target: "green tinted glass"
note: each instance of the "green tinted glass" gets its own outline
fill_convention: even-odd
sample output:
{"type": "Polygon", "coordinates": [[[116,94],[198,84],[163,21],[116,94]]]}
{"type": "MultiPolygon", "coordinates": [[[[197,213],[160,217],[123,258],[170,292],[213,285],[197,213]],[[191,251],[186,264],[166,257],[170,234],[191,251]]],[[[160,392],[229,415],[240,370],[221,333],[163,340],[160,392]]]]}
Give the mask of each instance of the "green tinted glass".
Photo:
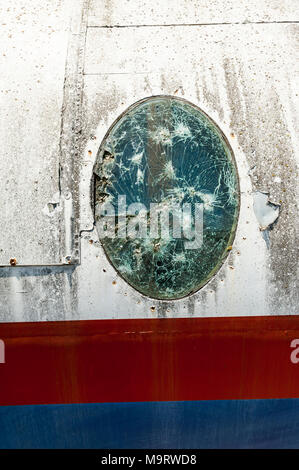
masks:
{"type": "Polygon", "coordinates": [[[104,249],[112,265],[129,284],[142,293],[153,298],[166,299],[180,298],[197,290],[207,282],[220,266],[226,256],[228,246],[232,243],[239,210],[239,192],[237,172],[231,150],[217,126],[200,110],[186,101],[170,97],[153,97],[136,104],[123,114],[111,128],[100,147],[95,168],[96,179],[95,194],[96,221],[104,249]]]}

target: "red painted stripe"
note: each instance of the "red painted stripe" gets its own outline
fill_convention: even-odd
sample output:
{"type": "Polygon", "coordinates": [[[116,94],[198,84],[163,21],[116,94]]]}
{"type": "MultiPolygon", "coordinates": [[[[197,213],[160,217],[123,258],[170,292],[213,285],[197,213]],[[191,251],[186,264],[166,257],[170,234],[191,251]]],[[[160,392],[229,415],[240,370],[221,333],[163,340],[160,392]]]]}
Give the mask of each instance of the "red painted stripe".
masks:
{"type": "Polygon", "coordinates": [[[293,364],[290,359],[292,339],[299,338],[299,316],[270,316],[266,317],[246,317],[191,319],[114,320],[24,323],[0,324],[0,338],[4,340],[6,351],[6,364],[0,364],[0,405],[68,403],[152,401],[281,398],[299,397],[299,364],[293,364]]]}

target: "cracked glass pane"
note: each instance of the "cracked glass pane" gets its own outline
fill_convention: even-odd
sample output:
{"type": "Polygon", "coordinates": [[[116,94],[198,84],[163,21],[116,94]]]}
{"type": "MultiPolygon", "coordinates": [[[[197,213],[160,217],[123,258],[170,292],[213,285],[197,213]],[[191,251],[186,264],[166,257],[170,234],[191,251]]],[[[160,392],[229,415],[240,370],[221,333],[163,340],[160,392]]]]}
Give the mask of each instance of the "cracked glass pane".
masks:
{"type": "Polygon", "coordinates": [[[134,105],[114,123],[104,140],[99,150],[95,167],[95,213],[97,229],[106,255],[119,274],[134,288],[149,297],[160,299],[174,299],[183,297],[199,289],[212,277],[222,264],[232,243],[237,222],[239,207],[239,189],[237,172],[232,152],[220,130],[202,111],[185,100],[163,96],[149,98],[134,105]]]}

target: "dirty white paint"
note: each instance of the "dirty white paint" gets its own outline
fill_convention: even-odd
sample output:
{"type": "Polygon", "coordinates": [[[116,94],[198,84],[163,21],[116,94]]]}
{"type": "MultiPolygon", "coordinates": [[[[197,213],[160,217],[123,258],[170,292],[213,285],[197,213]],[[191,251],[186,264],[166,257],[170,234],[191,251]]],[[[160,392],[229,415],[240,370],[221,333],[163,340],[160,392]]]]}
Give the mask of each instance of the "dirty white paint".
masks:
{"type": "Polygon", "coordinates": [[[149,0],[91,0],[90,5],[89,26],[118,26],[149,25],[156,24],[160,25],[175,24],[200,24],[223,23],[267,22],[288,21],[293,21],[298,18],[298,4],[296,9],[296,0],[249,0],[245,2],[238,0],[194,0],[163,0],[156,2],[149,0]]]}
{"type": "MultiPolygon", "coordinates": [[[[24,33],[29,38],[23,62],[23,42],[17,37],[5,38],[4,44],[12,58],[5,70],[3,85],[15,84],[13,94],[21,95],[21,104],[5,97],[0,137],[4,150],[1,180],[7,182],[1,189],[1,225],[5,228],[1,244],[1,264],[8,264],[10,257],[16,257],[20,264],[59,264],[78,250],[76,263],[65,266],[0,268],[0,321],[183,316],[213,316],[291,314],[298,313],[298,131],[298,74],[296,68],[298,61],[298,1],[207,1],[203,0],[163,1],[156,5],[146,0],[116,1],[99,0],[71,2],[64,0],[49,3],[36,0],[30,3],[18,0],[13,9],[25,8],[24,33]],[[106,258],[96,234],[91,206],[91,178],[97,151],[104,136],[117,117],[135,102],[145,97],[160,94],[180,96],[200,107],[218,124],[228,139],[234,152],[240,177],[241,205],[239,221],[233,248],[220,270],[206,286],[190,297],[176,301],[159,301],[145,298],[119,277],[106,258]],[[254,210],[255,193],[268,193],[270,201],[281,208],[266,241],[261,231],[261,221],[254,210]],[[29,86],[36,77],[43,85],[29,86]],[[40,63],[46,67],[45,75],[36,66],[40,63]],[[44,31],[50,24],[55,33],[44,31]],[[63,168],[62,175],[58,173],[59,161],[63,168]]],[[[12,30],[18,11],[10,14],[5,6],[2,17],[12,30]]]]}
{"type": "Polygon", "coordinates": [[[62,228],[59,211],[55,211],[50,219],[42,210],[49,203],[59,187],[59,150],[65,64],[69,34],[70,14],[67,2],[59,0],[50,1],[36,0],[29,2],[17,0],[13,2],[1,1],[0,6],[1,28],[1,42],[0,65],[1,70],[0,103],[1,193],[0,205],[1,229],[0,264],[9,264],[10,258],[16,258],[18,264],[37,264],[58,263],[60,259],[60,232],[62,228]]]}

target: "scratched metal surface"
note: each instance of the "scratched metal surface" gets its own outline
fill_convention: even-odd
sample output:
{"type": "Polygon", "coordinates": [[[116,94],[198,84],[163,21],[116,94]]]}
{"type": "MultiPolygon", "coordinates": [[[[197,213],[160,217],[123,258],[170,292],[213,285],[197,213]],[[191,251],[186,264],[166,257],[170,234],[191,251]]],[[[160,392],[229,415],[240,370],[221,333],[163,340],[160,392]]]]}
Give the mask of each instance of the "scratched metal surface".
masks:
{"type": "Polygon", "coordinates": [[[88,22],[89,26],[123,26],[161,24],[163,25],[176,24],[235,23],[258,22],[267,22],[294,21],[296,18],[296,0],[251,0],[245,3],[235,0],[229,0],[224,3],[222,0],[162,0],[159,4],[159,8],[154,8],[152,0],[135,0],[129,2],[125,0],[90,0],[90,12],[88,22]]]}
{"type": "Polygon", "coordinates": [[[52,17],[48,17],[49,3],[35,1],[33,8],[20,0],[8,13],[4,7],[3,17],[8,26],[1,33],[11,58],[4,68],[3,89],[20,91],[4,100],[2,121],[7,123],[1,130],[3,161],[1,177],[5,184],[1,189],[1,262],[6,265],[13,256],[21,264],[47,266],[7,267],[0,269],[0,317],[2,321],[141,317],[298,314],[298,125],[297,114],[298,1],[252,2],[244,6],[233,0],[224,8],[222,2],[190,1],[175,2],[175,7],[148,7],[148,2],[135,0],[125,9],[122,2],[84,1],[76,2],[58,1],[52,17]],[[234,152],[240,177],[241,209],[234,245],[225,263],[213,279],[196,294],[176,302],[153,301],[141,295],[120,278],[105,256],[94,229],[90,185],[96,154],[103,138],[111,124],[133,103],[148,96],[166,94],[185,98],[201,108],[215,121],[226,136],[234,152]],[[67,256],[74,265],[51,267],[51,263],[64,263],[67,256]],[[268,193],[273,206],[267,206],[263,194],[268,193]],[[22,7],[25,12],[20,23],[16,19],[22,7]],[[41,64],[47,71],[35,75],[41,64]],[[267,225],[275,217],[271,231],[267,225]],[[25,61],[21,48],[26,47],[25,61]],[[12,28],[20,28],[17,35],[12,28]]]}
{"type": "Polygon", "coordinates": [[[57,263],[60,259],[60,232],[63,228],[61,217],[63,212],[62,203],[59,193],[59,166],[61,119],[64,80],[70,18],[66,3],[57,0],[53,2],[36,0],[30,3],[20,0],[14,2],[2,2],[0,7],[1,23],[1,50],[0,59],[1,65],[0,116],[1,176],[0,221],[1,225],[0,248],[0,264],[9,264],[10,258],[15,258],[18,264],[38,264],[57,263]]]}

